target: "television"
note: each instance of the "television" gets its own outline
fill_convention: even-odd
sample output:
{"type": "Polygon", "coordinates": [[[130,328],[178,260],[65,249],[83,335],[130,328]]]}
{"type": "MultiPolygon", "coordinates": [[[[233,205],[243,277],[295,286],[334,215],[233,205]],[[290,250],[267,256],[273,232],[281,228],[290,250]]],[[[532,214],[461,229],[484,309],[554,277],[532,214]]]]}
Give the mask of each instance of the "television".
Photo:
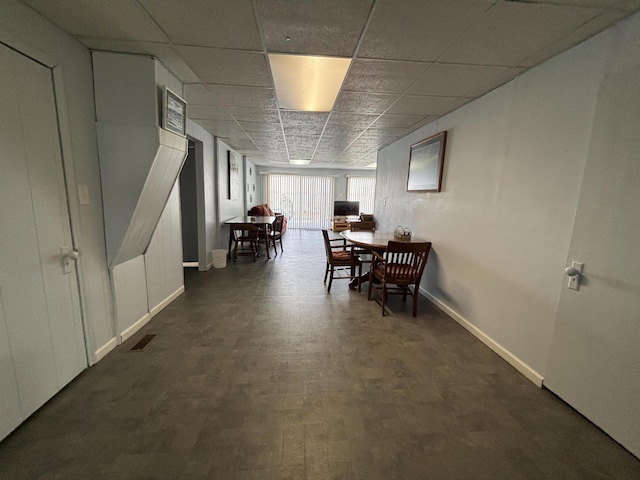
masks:
{"type": "Polygon", "coordinates": [[[360,207],[358,201],[334,201],[334,216],[358,216],[360,207]]]}

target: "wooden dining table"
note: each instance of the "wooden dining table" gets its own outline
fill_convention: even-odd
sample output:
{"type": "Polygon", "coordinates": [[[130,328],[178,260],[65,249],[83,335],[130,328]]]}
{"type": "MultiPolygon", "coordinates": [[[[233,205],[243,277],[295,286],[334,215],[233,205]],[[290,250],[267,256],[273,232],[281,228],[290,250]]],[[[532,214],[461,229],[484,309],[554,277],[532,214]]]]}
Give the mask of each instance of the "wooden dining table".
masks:
{"type": "Polygon", "coordinates": [[[385,251],[389,241],[401,241],[407,243],[418,243],[427,242],[427,240],[412,236],[407,240],[399,240],[394,237],[394,233],[374,230],[358,231],[345,230],[339,233],[341,236],[352,244],[371,250],[381,251],[385,251]]]}
{"type": "MultiPolygon", "coordinates": [[[[387,250],[388,241],[400,241],[406,243],[422,243],[428,241],[414,236],[406,240],[399,240],[395,237],[393,232],[388,232],[373,230],[357,231],[345,230],[339,233],[343,238],[352,244],[368,250],[373,250],[381,253],[387,250]]],[[[369,272],[360,276],[360,284],[369,280],[369,272]]],[[[349,288],[353,289],[357,288],[357,279],[349,283],[349,288]]]]}
{"type": "MultiPolygon", "coordinates": [[[[276,218],[275,216],[238,216],[230,219],[224,222],[226,225],[237,224],[250,224],[255,225],[262,229],[265,233],[265,238],[268,231],[269,225],[273,224],[276,218]]],[[[232,243],[233,241],[232,234],[230,231],[229,236],[228,257],[231,253],[232,243]]],[[[267,258],[270,259],[269,247],[268,242],[266,242],[267,258]]]]}

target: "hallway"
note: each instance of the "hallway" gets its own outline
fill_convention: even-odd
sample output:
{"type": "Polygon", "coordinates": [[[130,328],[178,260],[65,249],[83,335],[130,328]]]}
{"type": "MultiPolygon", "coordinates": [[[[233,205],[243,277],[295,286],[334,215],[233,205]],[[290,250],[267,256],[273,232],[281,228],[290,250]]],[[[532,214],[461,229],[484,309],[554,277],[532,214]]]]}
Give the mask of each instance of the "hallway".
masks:
{"type": "Polygon", "coordinates": [[[390,299],[393,314],[382,318],[379,305],[348,289],[346,281],[336,281],[329,295],[322,282],[325,264],[321,233],[290,231],[283,237],[284,253],[268,261],[264,254],[254,263],[247,257],[205,273],[189,271],[185,277],[186,292],[159,314],[138,333],[68,385],[0,445],[0,479],[426,479],[433,480],[508,479],[640,479],[640,462],[554,395],[533,385],[464,329],[421,297],[416,318],[412,318],[410,304],[403,306],[399,297],[390,299]],[[130,349],[146,334],[157,335],[141,352],[130,349]]]}

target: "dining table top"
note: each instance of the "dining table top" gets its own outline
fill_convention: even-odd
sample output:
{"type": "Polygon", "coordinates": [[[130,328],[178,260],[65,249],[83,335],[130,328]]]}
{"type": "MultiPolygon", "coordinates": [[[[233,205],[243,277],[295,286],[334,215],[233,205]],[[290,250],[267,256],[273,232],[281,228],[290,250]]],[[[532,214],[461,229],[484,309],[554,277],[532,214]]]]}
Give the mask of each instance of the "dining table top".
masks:
{"type": "Polygon", "coordinates": [[[225,221],[224,224],[255,224],[260,225],[273,224],[276,218],[275,216],[237,216],[225,221]]]}
{"type": "Polygon", "coordinates": [[[394,237],[394,233],[375,230],[367,230],[357,231],[345,230],[339,233],[344,238],[355,245],[367,248],[382,250],[386,250],[389,241],[401,241],[407,243],[417,243],[428,242],[426,240],[413,236],[408,240],[399,240],[394,237]]]}

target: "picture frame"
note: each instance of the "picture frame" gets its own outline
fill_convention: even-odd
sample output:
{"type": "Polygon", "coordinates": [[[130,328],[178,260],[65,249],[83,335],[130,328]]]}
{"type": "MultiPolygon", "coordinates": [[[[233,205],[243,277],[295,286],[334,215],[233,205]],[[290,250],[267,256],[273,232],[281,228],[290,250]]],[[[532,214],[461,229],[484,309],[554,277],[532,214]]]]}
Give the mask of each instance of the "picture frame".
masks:
{"type": "Polygon", "coordinates": [[[422,140],[410,146],[409,167],[407,185],[407,191],[412,192],[441,192],[444,160],[447,132],[443,131],[422,140]]]}
{"type": "Polygon", "coordinates": [[[163,103],[163,109],[162,128],[186,137],[186,109],[187,103],[182,98],[165,86],[164,88],[163,103]]]}
{"type": "Polygon", "coordinates": [[[228,200],[237,200],[239,197],[239,161],[236,155],[231,151],[227,149],[228,165],[228,200]]]}

